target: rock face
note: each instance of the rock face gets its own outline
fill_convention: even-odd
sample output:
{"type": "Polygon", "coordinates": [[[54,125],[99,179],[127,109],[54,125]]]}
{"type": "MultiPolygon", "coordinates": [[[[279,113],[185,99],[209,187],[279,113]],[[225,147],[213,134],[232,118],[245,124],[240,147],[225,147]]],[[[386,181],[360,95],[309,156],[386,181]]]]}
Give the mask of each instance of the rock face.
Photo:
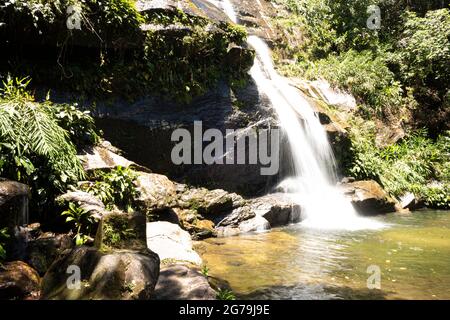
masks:
{"type": "Polygon", "coordinates": [[[27,264],[21,261],[7,262],[4,265],[0,265],[0,300],[13,299],[38,299],[40,294],[40,278],[37,272],[27,264]]]}
{"type": "Polygon", "coordinates": [[[292,79],[294,85],[307,95],[315,99],[321,100],[329,105],[333,106],[338,107],[342,110],[349,111],[355,110],[357,106],[355,98],[350,94],[346,92],[333,88],[331,86],[327,81],[323,80],[309,81],[302,79],[292,79]]]}
{"type": "Polygon", "coordinates": [[[159,257],[148,249],[146,253],[126,250],[115,251],[109,254],[98,251],[95,247],[78,247],[57,259],[45,275],[42,282],[42,299],[56,299],[73,300],[77,299],[146,300],[151,298],[159,275],[159,257]],[[76,272],[79,266],[80,276],[79,287],[73,279],[76,272]]]}
{"type": "Polygon", "coordinates": [[[174,11],[179,9],[186,13],[190,15],[197,16],[206,17],[216,21],[229,21],[228,17],[220,10],[215,6],[211,5],[210,1],[206,0],[140,0],[136,1],[136,9],[141,12],[162,11],[174,11]]]}
{"type": "Polygon", "coordinates": [[[345,196],[350,200],[357,211],[362,215],[370,216],[372,215],[383,214],[391,212],[396,212],[399,206],[397,202],[389,196],[377,182],[372,180],[367,181],[360,181],[344,184],[342,186],[345,196]]]}
{"type": "Polygon", "coordinates": [[[178,264],[172,264],[161,268],[160,276],[155,289],[155,300],[216,300],[216,293],[210,286],[206,277],[200,273],[198,269],[194,267],[178,264]]]}
{"type": "Polygon", "coordinates": [[[16,226],[23,225],[28,223],[28,200],[30,193],[28,186],[21,183],[0,178],[0,226],[5,226],[11,229],[16,226]]]}
{"type": "Polygon", "coordinates": [[[192,249],[192,241],[189,233],[183,230],[176,224],[162,221],[156,222],[147,223],[147,247],[158,254],[162,262],[165,260],[170,261],[182,261],[192,263],[197,265],[201,265],[202,261],[198,254],[192,249]]]}
{"type": "Polygon", "coordinates": [[[119,166],[126,168],[132,166],[137,166],[135,163],[117,154],[119,150],[111,146],[111,144],[107,141],[103,141],[101,145],[90,147],[85,148],[78,156],[83,163],[83,167],[86,171],[101,170],[113,169],[119,166]]]}

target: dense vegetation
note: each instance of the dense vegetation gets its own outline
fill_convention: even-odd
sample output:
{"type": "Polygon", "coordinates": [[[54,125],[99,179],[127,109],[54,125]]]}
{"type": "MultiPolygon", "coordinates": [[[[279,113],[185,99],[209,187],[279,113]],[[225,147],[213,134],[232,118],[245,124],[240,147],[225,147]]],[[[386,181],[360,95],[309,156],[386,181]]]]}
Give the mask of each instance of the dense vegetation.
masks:
{"type": "Polygon", "coordinates": [[[285,36],[277,44],[276,51],[281,71],[287,75],[304,77],[308,79],[324,78],[335,86],[350,91],[356,98],[359,106],[351,121],[351,134],[354,154],[346,169],[347,173],[358,178],[372,178],[377,180],[396,197],[411,191],[421,197],[432,207],[450,207],[449,188],[450,184],[448,162],[450,155],[449,143],[450,115],[450,8],[442,1],[431,1],[357,0],[353,1],[309,0],[273,0],[285,8],[286,12],[280,13],[275,22],[285,30],[285,36]],[[406,130],[406,137],[397,143],[386,147],[376,143],[377,127],[387,127],[398,124],[406,130]],[[374,4],[380,8],[380,24],[373,28],[368,28],[368,22],[373,24],[374,4]]]}
{"type": "Polygon", "coordinates": [[[39,103],[35,101],[33,95],[26,90],[29,81],[14,79],[9,79],[3,86],[0,93],[0,176],[25,183],[31,187],[32,193],[32,208],[43,210],[45,204],[51,203],[56,195],[66,190],[68,185],[76,182],[84,177],[84,172],[77,154],[76,145],[80,145],[88,141],[89,143],[97,141],[98,137],[93,127],[93,120],[88,114],[68,105],[57,105],[47,101],[39,103]]]}
{"type": "Polygon", "coordinates": [[[222,78],[233,84],[240,84],[246,79],[246,72],[251,65],[253,54],[250,50],[244,50],[238,61],[234,61],[229,51],[233,44],[240,45],[245,41],[246,33],[244,29],[224,22],[215,22],[203,17],[191,16],[180,10],[150,11],[137,12],[134,0],[92,0],[88,1],[70,0],[28,0],[8,1],[2,0],[0,4],[0,44],[9,49],[2,53],[6,56],[0,65],[0,73],[12,72],[15,77],[32,76],[34,85],[76,93],[77,97],[110,99],[118,97],[132,99],[151,94],[157,95],[187,103],[194,97],[204,93],[222,78]],[[81,29],[67,27],[69,6],[78,8],[81,29]]]}

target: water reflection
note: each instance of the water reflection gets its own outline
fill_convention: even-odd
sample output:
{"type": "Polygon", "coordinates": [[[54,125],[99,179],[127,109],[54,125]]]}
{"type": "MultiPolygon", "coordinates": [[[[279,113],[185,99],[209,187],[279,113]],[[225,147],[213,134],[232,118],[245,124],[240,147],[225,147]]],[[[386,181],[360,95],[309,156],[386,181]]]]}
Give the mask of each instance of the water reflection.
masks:
{"type": "Polygon", "coordinates": [[[367,299],[429,299],[450,298],[450,268],[448,264],[450,260],[450,212],[429,212],[403,217],[391,215],[382,218],[384,223],[391,225],[389,229],[359,231],[351,232],[347,231],[317,230],[298,225],[263,233],[223,239],[211,239],[198,244],[198,249],[210,270],[210,274],[227,280],[237,295],[242,298],[255,299],[367,299]],[[382,290],[368,290],[366,284],[369,275],[366,268],[370,265],[378,265],[381,270],[382,290]]]}

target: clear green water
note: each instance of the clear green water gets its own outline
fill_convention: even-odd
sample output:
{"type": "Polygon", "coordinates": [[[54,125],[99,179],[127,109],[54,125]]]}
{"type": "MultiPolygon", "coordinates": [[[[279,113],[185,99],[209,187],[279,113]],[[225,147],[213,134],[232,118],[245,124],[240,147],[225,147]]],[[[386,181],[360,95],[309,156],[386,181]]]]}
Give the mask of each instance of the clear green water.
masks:
{"type": "Polygon", "coordinates": [[[450,299],[450,211],[421,211],[408,216],[388,215],[377,219],[389,225],[385,229],[374,231],[323,231],[304,228],[301,224],[273,230],[269,232],[229,238],[210,239],[196,244],[196,248],[209,268],[209,275],[227,280],[237,296],[244,299],[450,299]],[[372,265],[378,266],[381,271],[380,289],[367,289],[367,281],[370,275],[366,269],[372,265]]]}

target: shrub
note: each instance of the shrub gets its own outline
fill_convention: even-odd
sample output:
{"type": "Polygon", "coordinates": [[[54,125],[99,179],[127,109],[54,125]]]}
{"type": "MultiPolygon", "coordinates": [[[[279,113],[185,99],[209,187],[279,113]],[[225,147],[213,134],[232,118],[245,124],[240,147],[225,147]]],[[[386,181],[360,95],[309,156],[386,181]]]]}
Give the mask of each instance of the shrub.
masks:
{"type": "Polygon", "coordinates": [[[374,126],[358,124],[365,129],[360,131],[354,127],[351,133],[354,157],[347,173],[358,179],[373,179],[379,182],[390,194],[398,197],[410,191],[425,201],[430,207],[449,208],[450,204],[448,195],[449,177],[448,161],[450,144],[448,143],[450,135],[443,135],[436,142],[427,137],[427,133],[424,129],[411,134],[401,142],[380,149],[375,146],[374,137],[374,126]],[[435,180],[442,181],[437,185],[432,185],[435,180]]]}
{"type": "Polygon", "coordinates": [[[396,81],[394,75],[389,69],[386,64],[383,56],[376,55],[369,51],[358,52],[353,50],[350,50],[337,56],[331,55],[312,64],[305,74],[309,78],[323,77],[328,80],[334,85],[349,91],[358,99],[360,103],[368,106],[376,113],[380,114],[386,108],[395,108],[402,104],[402,95],[403,91],[399,82],[396,81]]]}
{"type": "Polygon", "coordinates": [[[0,95],[0,134],[1,140],[0,147],[1,151],[0,158],[0,175],[29,185],[33,193],[33,203],[42,205],[48,201],[52,201],[55,195],[67,189],[68,185],[75,182],[84,177],[84,172],[80,161],[76,155],[76,150],[67,131],[59,125],[59,121],[51,109],[51,104],[42,104],[35,102],[32,96],[26,90],[29,80],[9,79],[1,90],[0,95]]]}
{"type": "Polygon", "coordinates": [[[113,208],[116,205],[130,210],[134,203],[134,199],[139,195],[135,185],[135,180],[137,176],[135,172],[128,168],[124,168],[119,166],[107,173],[101,172],[97,173],[95,177],[96,181],[84,188],[86,191],[100,198],[109,209],[113,208]]]}
{"type": "Polygon", "coordinates": [[[216,296],[218,300],[236,300],[236,297],[232,291],[227,289],[221,289],[219,288],[216,296]]]}
{"type": "Polygon", "coordinates": [[[69,203],[69,206],[67,210],[61,213],[62,216],[66,216],[66,223],[73,223],[75,228],[75,235],[74,237],[76,245],[81,245],[85,244],[88,239],[88,235],[90,234],[92,225],[94,224],[94,220],[91,216],[90,213],[83,209],[75,203],[69,203]]]}
{"type": "Polygon", "coordinates": [[[50,110],[58,121],[58,124],[67,131],[71,139],[77,147],[87,145],[94,145],[98,143],[100,139],[100,137],[95,128],[95,121],[90,115],[90,111],[83,111],[78,109],[78,105],[76,103],[72,105],[68,104],[51,104],[50,110]]]}

